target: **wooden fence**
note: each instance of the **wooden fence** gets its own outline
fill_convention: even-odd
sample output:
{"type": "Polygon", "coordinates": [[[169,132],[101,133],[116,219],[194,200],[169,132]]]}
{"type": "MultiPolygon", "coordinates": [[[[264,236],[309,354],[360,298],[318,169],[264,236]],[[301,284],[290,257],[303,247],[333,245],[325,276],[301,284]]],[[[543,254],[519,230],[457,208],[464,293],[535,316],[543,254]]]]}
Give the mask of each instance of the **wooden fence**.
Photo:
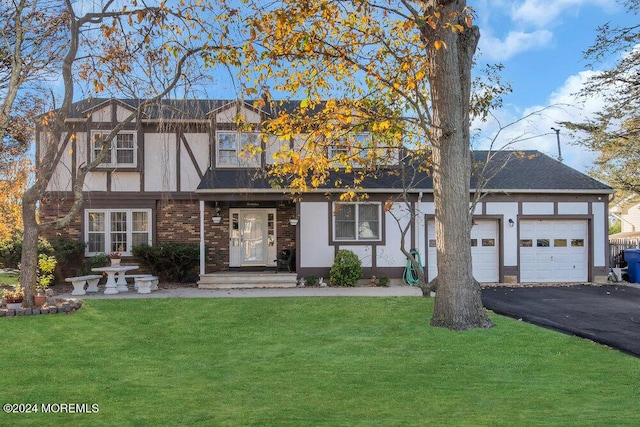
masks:
{"type": "Polygon", "coordinates": [[[624,249],[629,249],[633,248],[640,249],[640,239],[610,239],[609,242],[610,266],[613,267],[626,267],[626,262],[624,260],[623,253],[624,249]]]}

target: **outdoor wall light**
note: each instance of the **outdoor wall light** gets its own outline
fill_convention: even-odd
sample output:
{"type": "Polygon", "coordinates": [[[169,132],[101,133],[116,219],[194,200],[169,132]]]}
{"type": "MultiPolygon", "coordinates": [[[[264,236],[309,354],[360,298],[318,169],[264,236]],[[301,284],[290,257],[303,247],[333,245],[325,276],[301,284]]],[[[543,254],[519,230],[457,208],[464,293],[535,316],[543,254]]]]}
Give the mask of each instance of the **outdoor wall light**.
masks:
{"type": "Polygon", "coordinates": [[[222,219],[221,215],[221,211],[216,201],[216,210],[215,214],[212,218],[212,220],[214,224],[218,224],[220,223],[222,219]]]}
{"type": "Polygon", "coordinates": [[[514,225],[515,224],[513,219],[509,219],[508,222],[510,227],[513,227],[514,225]]]}

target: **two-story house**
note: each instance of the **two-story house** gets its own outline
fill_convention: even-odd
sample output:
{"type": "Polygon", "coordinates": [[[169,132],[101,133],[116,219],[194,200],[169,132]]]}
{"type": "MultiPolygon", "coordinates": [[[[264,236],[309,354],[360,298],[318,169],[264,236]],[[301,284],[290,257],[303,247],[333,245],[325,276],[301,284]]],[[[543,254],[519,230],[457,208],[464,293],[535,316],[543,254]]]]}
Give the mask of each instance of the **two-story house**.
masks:
{"type": "MultiPolygon", "coordinates": [[[[433,189],[431,179],[426,173],[409,188],[403,184],[401,174],[391,172],[401,159],[398,153],[388,168],[360,184],[369,197],[365,202],[341,202],[341,188],[329,184],[293,199],[287,190],[274,187],[264,171],[277,160],[273,156],[284,146],[298,150],[301,139],[284,140],[260,134],[261,124],[276,113],[255,107],[252,102],[213,100],[164,101],[163,108],[148,109],[115,137],[104,162],[86,177],[83,209],[74,223],[60,233],[87,242],[86,256],[120,250],[128,257],[134,244],[174,241],[195,243],[201,247],[200,271],[201,285],[205,287],[218,272],[274,268],[277,254],[284,249],[294,249],[297,277],[327,277],[337,250],[350,249],[361,258],[365,276],[400,278],[407,262],[400,249],[401,227],[409,221],[404,203],[384,204],[408,190],[409,202],[421,213],[405,238],[406,247],[419,250],[429,279],[436,276],[433,189]],[[242,117],[243,126],[238,126],[238,117],[242,117]]],[[[482,191],[483,197],[475,206],[471,240],[474,276],[482,282],[585,282],[605,278],[608,270],[607,243],[607,211],[611,188],[543,154],[533,151],[521,153],[474,152],[474,159],[502,165],[482,191]]],[[[70,204],[73,175],[69,172],[97,154],[96,139],[132,112],[136,100],[90,99],[75,103],[73,113],[68,119],[69,132],[74,134],[49,186],[50,194],[40,210],[43,217],[53,217],[65,211],[70,204]]],[[[278,103],[279,108],[295,108],[296,102],[278,103]]],[[[330,180],[342,178],[346,171],[334,172],[330,180]]],[[[350,136],[354,140],[371,137],[363,133],[350,136]]]]}

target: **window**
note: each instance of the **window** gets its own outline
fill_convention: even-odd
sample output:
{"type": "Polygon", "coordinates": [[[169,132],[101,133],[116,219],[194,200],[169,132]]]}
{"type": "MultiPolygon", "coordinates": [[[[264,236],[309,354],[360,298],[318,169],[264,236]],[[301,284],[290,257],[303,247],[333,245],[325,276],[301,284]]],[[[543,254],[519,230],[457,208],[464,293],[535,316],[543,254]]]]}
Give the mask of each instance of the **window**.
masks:
{"type": "Polygon", "coordinates": [[[334,144],[333,144],[328,147],[328,159],[332,160],[338,157],[338,161],[347,161],[349,156],[353,154],[363,160],[367,159],[369,151],[375,148],[372,139],[371,134],[367,133],[354,133],[337,139],[334,144]]]}
{"type": "Polygon", "coordinates": [[[523,247],[533,247],[533,240],[531,239],[521,239],[520,242],[520,246],[523,247]]]}
{"type": "Polygon", "coordinates": [[[375,149],[372,139],[371,134],[367,133],[358,133],[353,135],[353,145],[356,150],[360,150],[358,154],[361,159],[366,159],[368,156],[371,150],[375,149]]]}
{"type": "Polygon", "coordinates": [[[537,242],[536,246],[539,247],[550,247],[550,240],[548,239],[537,239],[536,242],[537,242]]]}
{"type": "MultiPolygon", "coordinates": [[[[119,132],[111,142],[100,166],[116,167],[114,166],[125,167],[136,167],[137,163],[137,156],[136,135],[134,131],[127,132],[119,132]]],[[[97,131],[92,133],[92,160],[98,157],[101,152],[101,139],[109,134],[105,131],[97,131]]]]}
{"type": "Polygon", "coordinates": [[[217,166],[222,167],[260,167],[260,155],[261,141],[259,133],[246,133],[230,131],[220,131],[216,133],[216,152],[217,166]]]}
{"type": "Polygon", "coordinates": [[[130,255],[132,246],[144,243],[151,245],[152,241],[150,222],[151,210],[85,210],[85,239],[87,243],[86,254],[93,255],[101,253],[120,252],[126,255],[130,255]]]}
{"type": "Polygon", "coordinates": [[[554,247],[567,247],[567,239],[554,239],[554,247]]]}
{"type": "Polygon", "coordinates": [[[346,137],[338,139],[339,140],[335,141],[335,145],[330,145],[328,148],[328,159],[332,160],[337,158],[337,161],[345,161],[345,159],[349,154],[349,144],[346,137]]]}
{"type": "Polygon", "coordinates": [[[334,206],[333,226],[334,234],[334,240],[347,241],[377,241],[381,240],[381,205],[378,203],[336,203],[334,206]]]}
{"type": "Polygon", "coordinates": [[[482,246],[485,247],[494,247],[495,245],[495,239],[482,239],[482,246]]]}

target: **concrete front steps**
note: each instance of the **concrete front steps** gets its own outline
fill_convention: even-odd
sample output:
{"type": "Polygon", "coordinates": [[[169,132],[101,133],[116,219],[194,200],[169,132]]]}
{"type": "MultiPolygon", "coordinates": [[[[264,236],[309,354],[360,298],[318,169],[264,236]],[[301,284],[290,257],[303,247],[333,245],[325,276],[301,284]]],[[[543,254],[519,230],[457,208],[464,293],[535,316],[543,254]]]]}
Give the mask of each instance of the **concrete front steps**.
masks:
{"type": "Polygon", "coordinates": [[[297,274],[295,273],[267,271],[269,272],[223,272],[200,275],[200,279],[197,286],[202,289],[230,289],[253,288],[292,288],[297,286],[297,274]]]}

